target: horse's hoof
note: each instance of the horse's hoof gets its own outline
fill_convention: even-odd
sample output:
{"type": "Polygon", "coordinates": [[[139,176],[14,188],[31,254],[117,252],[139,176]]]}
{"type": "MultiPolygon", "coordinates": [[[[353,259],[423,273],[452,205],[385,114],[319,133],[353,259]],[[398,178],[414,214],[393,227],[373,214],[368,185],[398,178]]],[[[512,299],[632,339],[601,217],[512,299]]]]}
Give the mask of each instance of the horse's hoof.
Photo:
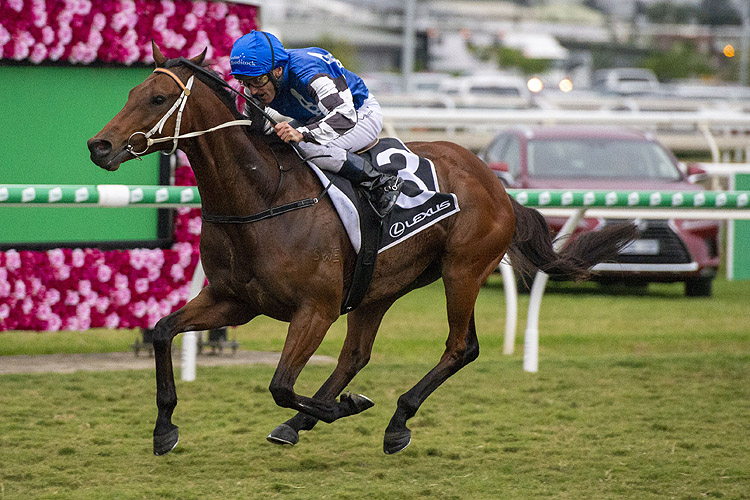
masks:
{"type": "Polygon", "coordinates": [[[178,434],[178,427],[174,425],[174,428],[165,434],[157,435],[155,434],[153,438],[153,448],[155,456],[161,456],[173,450],[177,446],[179,439],[178,434]]]}
{"type": "Polygon", "coordinates": [[[267,436],[267,440],[272,443],[280,445],[294,445],[298,442],[299,436],[298,432],[290,426],[284,423],[278,426],[267,436]]]}
{"type": "Polygon", "coordinates": [[[404,449],[410,444],[411,438],[411,431],[407,428],[406,430],[393,432],[391,431],[386,431],[384,438],[384,442],[383,449],[386,454],[394,454],[404,449]]]}
{"type": "Polygon", "coordinates": [[[353,415],[364,411],[374,406],[374,402],[365,396],[360,394],[355,394],[347,392],[340,395],[340,403],[346,405],[349,410],[346,415],[353,415]]]}

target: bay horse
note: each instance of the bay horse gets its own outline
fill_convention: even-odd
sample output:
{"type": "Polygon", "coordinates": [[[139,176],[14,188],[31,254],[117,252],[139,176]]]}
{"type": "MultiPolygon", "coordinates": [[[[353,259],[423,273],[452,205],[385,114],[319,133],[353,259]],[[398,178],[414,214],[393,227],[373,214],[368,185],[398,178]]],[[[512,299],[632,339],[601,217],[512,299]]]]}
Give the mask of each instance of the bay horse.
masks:
{"type": "Polygon", "coordinates": [[[442,278],[444,284],[449,332],[444,353],[434,368],[397,400],[397,407],[385,431],[383,450],[394,454],[409,445],[412,433],[405,425],[435,388],[479,355],[473,308],[481,287],[508,251],[513,267],[526,273],[537,269],[578,280],[588,278],[591,265],[611,257],[636,236],[634,225],[624,224],[575,239],[557,254],[553,249],[550,230],[539,212],[522,206],[506,194],[501,183],[477,155],[451,142],[409,142],[411,151],[434,162],[441,191],[455,193],[461,210],[378,255],[371,285],[360,306],[348,313],[346,337],[334,371],[312,398],[294,393],[295,381],[341,311],[342,300],[350,286],[356,255],[330,199],[323,195],[308,207],[248,223],[209,222],[222,216],[239,218],[320,194],[321,183],[287,143],[262,133],[263,119],[259,112],[248,120],[238,112],[235,98],[224,86],[216,84],[216,74],[202,67],[205,53],[190,59],[166,59],[154,43],[155,72],[130,91],[125,107],[88,142],[91,159],[98,167],[115,172],[124,161],[157,151],[184,150],[194,171],[204,216],[200,242],[201,259],[209,284],[185,306],[158,321],[153,331],[158,411],[153,437],[153,452],[159,456],[172,450],[178,442],[178,428],[171,421],[177,401],[170,347],[176,334],[242,324],[261,314],[289,323],[283,350],[269,388],[276,405],[298,411],[295,416],[272,431],[268,439],[274,443],[296,444],[300,430],[311,430],[318,420],[329,423],[372,407],[373,402],[362,395],[341,392],[370,359],[372,345],[384,314],[400,296],[442,278]],[[162,130],[174,130],[174,136],[162,137],[162,130]]]}

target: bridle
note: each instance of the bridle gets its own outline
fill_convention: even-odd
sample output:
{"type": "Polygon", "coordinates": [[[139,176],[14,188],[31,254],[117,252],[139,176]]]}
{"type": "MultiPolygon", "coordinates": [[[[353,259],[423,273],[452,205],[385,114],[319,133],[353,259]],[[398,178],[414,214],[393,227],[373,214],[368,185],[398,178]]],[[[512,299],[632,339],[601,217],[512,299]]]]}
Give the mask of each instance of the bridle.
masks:
{"type": "Polygon", "coordinates": [[[169,155],[173,154],[176,150],[180,139],[195,137],[224,128],[234,126],[249,126],[253,124],[252,120],[235,120],[224,123],[206,130],[192,132],[182,135],[179,134],[182,118],[182,114],[192,90],[195,75],[191,75],[186,84],[183,83],[178,76],[168,69],[157,67],[153,73],[162,73],[168,75],[181,88],[182,92],[172,106],[162,118],[147,132],[138,131],[133,133],[128,139],[126,149],[131,154],[138,160],[142,160],[141,156],[145,154],[152,145],[164,142],[173,141],[173,148],[168,152],[162,152],[162,154],[169,155]],[[174,135],[165,137],[155,138],[151,137],[156,133],[161,134],[166,121],[177,111],[174,135]],[[142,135],[146,141],[146,147],[141,151],[135,151],[134,146],[131,142],[133,138],[142,135]]]}
{"type": "MultiPolygon", "coordinates": [[[[196,137],[225,128],[233,126],[249,126],[253,124],[253,120],[243,119],[233,120],[202,131],[195,131],[180,136],[179,132],[182,118],[182,114],[192,90],[195,74],[191,75],[186,84],[183,84],[179,77],[167,68],[157,67],[154,72],[168,75],[181,88],[182,92],[173,105],[151,130],[145,133],[140,131],[135,132],[129,137],[126,148],[129,153],[139,160],[152,145],[164,142],[173,141],[173,146],[170,152],[162,154],[171,155],[176,151],[180,139],[196,137]],[[174,136],[151,138],[156,133],[161,133],[165,123],[176,111],[177,113],[174,136]],[[131,140],[138,135],[143,135],[146,140],[146,148],[138,152],[134,150],[131,140]]],[[[292,211],[313,206],[319,202],[327,193],[333,182],[329,182],[317,197],[307,198],[271,208],[249,216],[230,216],[209,214],[202,210],[202,219],[208,222],[226,224],[246,224],[274,217],[292,211]]],[[[179,58],[180,62],[199,72],[246,99],[250,103],[273,125],[277,123],[267,112],[251,99],[231,87],[223,80],[207,71],[197,64],[184,58],[179,58]]],[[[295,151],[302,161],[307,161],[297,144],[291,143],[295,151]]],[[[279,164],[281,173],[276,193],[280,191],[283,178],[283,170],[279,164]]]]}

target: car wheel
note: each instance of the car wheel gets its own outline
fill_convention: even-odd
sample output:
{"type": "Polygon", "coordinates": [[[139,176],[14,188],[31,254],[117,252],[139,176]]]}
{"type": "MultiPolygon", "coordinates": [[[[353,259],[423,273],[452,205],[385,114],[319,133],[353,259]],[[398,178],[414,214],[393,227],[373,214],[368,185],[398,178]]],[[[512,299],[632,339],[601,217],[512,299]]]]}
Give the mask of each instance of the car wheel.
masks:
{"type": "Polygon", "coordinates": [[[697,278],[690,278],[685,281],[685,295],[688,297],[710,297],[712,294],[712,287],[713,277],[699,277],[697,278]]]}

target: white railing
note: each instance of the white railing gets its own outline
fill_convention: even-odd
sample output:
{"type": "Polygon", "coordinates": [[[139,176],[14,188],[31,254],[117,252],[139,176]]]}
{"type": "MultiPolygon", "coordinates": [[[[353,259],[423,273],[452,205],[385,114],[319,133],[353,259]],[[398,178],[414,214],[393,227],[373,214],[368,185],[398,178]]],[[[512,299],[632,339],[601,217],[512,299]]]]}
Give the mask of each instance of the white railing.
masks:
{"type": "Polygon", "coordinates": [[[399,137],[406,142],[414,140],[451,140],[475,151],[486,147],[498,130],[514,125],[554,125],[561,124],[627,126],[653,132],[664,145],[674,150],[710,150],[714,162],[721,162],[720,150],[741,150],[750,151],[750,114],[731,110],[704,110],[695,112],[661,111],[642,111],[636,112],[604,110],[510,109],[436,108],[383,106],[384,134],[399,137]]]}
{"type": "MultiPolygon", "coordinates": [[[[536,190],[507,190],[522,204],[536,208],[546,215],[566,215],[568,220],[558,235],[560,240],[570,234],[584,215],[612,218],[707,218],[721,220],[750,219],[750,191],[642,192],[536,190]]],[[[96,205],[104,207],[142,206],[159,207],[200,206],[200,197],[196,187],[103,185],[95,186],[69,185],[32,185],[0,184],[0,206],[86,206],[96,205]]],[[[542,299],[548,276],[540,271],[535,277],[530,296],[524,347],[524,371],[538,372],[539,317],[542,299]]],[[[517,288],[512,269],[501,263],[506,301],[506,323],[504,350],[505,354],[512,354],[515,341],[517,317],[517,288]]],[[[186,332],[183,336],[182,380],[195,380],[197,332],[186,332]]],[[[191,281],[190,299],[197,295],[205,282],[205,275],[199,262],[191,281]]]]}
{"type": "MultiPolygon", "coordinates": [[[[750,219],[750,191],[700,191],[687,193],[675,192],[638,192],[547,190],[507,190],[510,194],[525,205],[537,208],[545,215],[568,216],[567,221],[557,236],[557,245],[573,232],[578,223],[584,216],[629,219],[707,218],[717,220],[750,219]]],[[[528,372],[538,372],[539,320],[542,299],[549,276],[540,271],[535,276],[530,294],[524,342],[523,369],[528,372]]],[[[504,341],[504,354],[512,354],[514,349],[517,319],[517,285],[511,268],[506,264],[501,264],[506,302],[506,327],[504,341]]]]}

